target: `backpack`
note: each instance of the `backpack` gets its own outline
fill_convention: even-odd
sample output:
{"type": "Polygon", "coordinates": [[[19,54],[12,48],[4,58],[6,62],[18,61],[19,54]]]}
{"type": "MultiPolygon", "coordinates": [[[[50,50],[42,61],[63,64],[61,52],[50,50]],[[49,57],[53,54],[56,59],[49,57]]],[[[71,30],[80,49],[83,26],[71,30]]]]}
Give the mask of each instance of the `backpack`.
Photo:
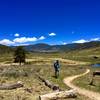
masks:
{"type": "Polygon", "coordinates": [[[58,63],[54,63],[54,67],[56,71],[57,70],[58,71],[60,67],[58,63]]]}

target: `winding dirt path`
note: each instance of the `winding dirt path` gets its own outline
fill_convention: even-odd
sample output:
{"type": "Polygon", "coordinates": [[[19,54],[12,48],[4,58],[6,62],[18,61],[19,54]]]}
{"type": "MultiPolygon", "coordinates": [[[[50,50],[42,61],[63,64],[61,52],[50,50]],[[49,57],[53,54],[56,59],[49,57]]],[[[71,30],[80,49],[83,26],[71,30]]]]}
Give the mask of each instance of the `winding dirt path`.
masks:
{"type": "Polygon", "coordinates": [[[71,88],[75,89],[78,93],[90,98],[92,100],[100,100],[100,94],[95,92],[91,91],[78,87],[73,84],[72,83],[73,80],[79,77],[81,77],[89,73],[90,71],[88,68],[85,73],[78,75],[68,77],[64,79],[64,83],[71,88]]]}

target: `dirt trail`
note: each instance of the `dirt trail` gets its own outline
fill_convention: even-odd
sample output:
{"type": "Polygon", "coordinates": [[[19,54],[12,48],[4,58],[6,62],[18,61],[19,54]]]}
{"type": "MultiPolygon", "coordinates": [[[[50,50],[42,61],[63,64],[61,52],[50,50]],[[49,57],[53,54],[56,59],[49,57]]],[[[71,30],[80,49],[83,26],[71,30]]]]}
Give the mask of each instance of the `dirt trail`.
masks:
{"type": "Polygon", "coordinates": [[[78,75],[71,76],[64,79],[64,83],[71,88],[75,89],[78,93],[90,98],[92,100],[100,100],[100,94],[95,92],[84,89],[76,86],[72,83],[73,80],[79,77],[81,77],[89,73],[90,71],[88,68],[85,73],[78,75]]]}
{"type": "Polygon", "coordinates": [[[64,63],[67,63],[67,65],[77,65],[81,64],[82,65],[89,64],[89,62],[84,62],[71,60],[60,58],[50,58],[46,59],[41,57],[37,57],[39,58],[27,59],[25,60],[29,62],[36,61],[40,61],[38,60],[42,61],[46,61],[44,62],[49,61],[53,61],[58,60],[64,63]]]}
{"type": "MultiPolygon", "coordinates": [[[[47,64],[51,64],[51,60],[53,63],[53,61],[58,60],[64,63],[67,63],[67,65],[79,65],[79,64],[83,65],[90,64],[88,62],[84,62],[71,60],[60,58],[48,58],[48,59],[41,57],[34,57],[36,58],[26,59],[26,62],[30,62],[34,61],[32,62],[37,61],[35,62],[44,61],[46,63],[47,61],[47,64]]],[[[19,63],[7,63],[7,61],[3,61],[5,62],[0,62],[0,66],[8,66],[15,65],[19,65],[19,63]]],[[[42,63],[37,63],[39,65],[42,63]]]]}

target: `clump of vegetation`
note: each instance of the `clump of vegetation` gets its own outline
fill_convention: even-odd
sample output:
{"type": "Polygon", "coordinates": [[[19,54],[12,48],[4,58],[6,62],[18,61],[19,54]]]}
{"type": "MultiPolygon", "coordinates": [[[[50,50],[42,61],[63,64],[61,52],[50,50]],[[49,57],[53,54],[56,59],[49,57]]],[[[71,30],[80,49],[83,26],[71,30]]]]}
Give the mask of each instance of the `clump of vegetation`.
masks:
{"type": "Polygon", "coordinates": [[[27,77],[28,76],[28,72],[24,69],[19,69],[21,70],[14,68],[6,68],[8,69],[4,69],[0,75],[0,76],[5,77],[11,78],[11,77],[15,78],[22,77],[22,76],[27,77]]]}
{"type": "Polygon", "coordinates": [[[25,51],[22,46],[21,46],[17,47],[17,49],[15,51],[14,57],[15,55],[14,61],[15,63],[19,63],[21,66],[21,63],[25,63],[25,59],[26,55],[25,57],[25,51]]]}

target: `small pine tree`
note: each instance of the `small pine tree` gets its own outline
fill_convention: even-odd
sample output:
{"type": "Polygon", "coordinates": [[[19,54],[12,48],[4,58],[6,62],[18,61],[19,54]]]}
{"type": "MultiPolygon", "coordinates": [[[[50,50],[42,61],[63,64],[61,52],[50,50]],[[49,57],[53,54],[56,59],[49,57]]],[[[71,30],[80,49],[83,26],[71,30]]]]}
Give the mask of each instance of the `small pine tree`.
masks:
{"type": "Polygon", "coordinates": [[[17,47],[17,49],[15,50],[14,57],[14,63],[19,63],[21,66],[21,63],[25,63],[25,51],[23,47],[21,46],[17,47]]]}

